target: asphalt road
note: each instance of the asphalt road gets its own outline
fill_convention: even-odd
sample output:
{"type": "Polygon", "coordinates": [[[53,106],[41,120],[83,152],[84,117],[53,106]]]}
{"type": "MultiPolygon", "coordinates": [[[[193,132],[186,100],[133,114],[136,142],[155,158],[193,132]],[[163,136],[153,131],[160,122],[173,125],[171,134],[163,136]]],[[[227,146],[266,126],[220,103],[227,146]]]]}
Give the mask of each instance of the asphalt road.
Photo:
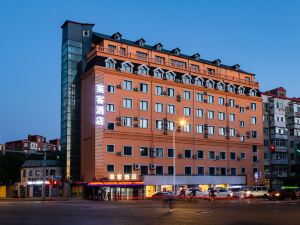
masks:
{"type": "Polygon", "coordinates": [[[14,201],[0,201],[0,225],[99,225],[103,225],[126,224],[131,225],[136,224],[140,225],[147,224],[151,225],[156,224],[162,225],[163,224],[179,225],[190,224],[213,225],[272,225],[293,225],[300,224],[300,200],[292,201],[286,201],[250,200],[231,200],[229,201],[221,200],[209,205],[204,199],[197,203],[182,201],[175,203],[173,212],[169,215],[169,209],[167,204],[159,200],[153,201],[148,200],[132,201],[106,202],[77,200],[75,201],[53,201],[49,202],[33,201],[20,202],[14,201]]]}

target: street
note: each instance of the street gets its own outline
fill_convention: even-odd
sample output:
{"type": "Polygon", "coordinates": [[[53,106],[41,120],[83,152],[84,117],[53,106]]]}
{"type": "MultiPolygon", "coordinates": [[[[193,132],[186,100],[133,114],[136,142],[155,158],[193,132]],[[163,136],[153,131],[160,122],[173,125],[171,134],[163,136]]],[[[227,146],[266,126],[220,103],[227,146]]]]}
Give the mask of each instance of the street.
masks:
{"type": "Polygon", "coordinates": [[[168,206],[165,202],[158,200],[122,201],[116,202],[90,201],[81,200],[61,201],[0,201],[0,225],[64,225],[68,224],[81,225],[92,225],[129,224],[164,224],[181,225],[185,224],[226,225],[258,225],[277,224],[283,225],[295,224],[300,221],[300,201],[272,201],[257,199],[255,200],[221,200],[211,204],[204,200],[197,203],[185,201],[175,201],[173,213],[169,214],[168,206]]]}

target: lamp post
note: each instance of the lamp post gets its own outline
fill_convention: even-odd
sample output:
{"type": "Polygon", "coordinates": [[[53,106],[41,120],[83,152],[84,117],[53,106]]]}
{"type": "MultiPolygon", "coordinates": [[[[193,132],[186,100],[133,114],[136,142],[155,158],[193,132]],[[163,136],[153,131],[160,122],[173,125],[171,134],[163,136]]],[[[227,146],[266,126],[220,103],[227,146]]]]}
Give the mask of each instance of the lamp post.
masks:
{"type": "MultiPolygon", "coordinates": [[[[174,194],[175,196],[176,194],[176,150],[175,137],[176,129],[177,129],[175,125],[173,132],[173,146],[172,144],[173,152],[173,182],[174,190],[173,188],[174,194]]],[[[181,126],[179,127],[183,127],[186,123],[186,121],[185,120],[181,120],[177,123],[181,126]]]]}

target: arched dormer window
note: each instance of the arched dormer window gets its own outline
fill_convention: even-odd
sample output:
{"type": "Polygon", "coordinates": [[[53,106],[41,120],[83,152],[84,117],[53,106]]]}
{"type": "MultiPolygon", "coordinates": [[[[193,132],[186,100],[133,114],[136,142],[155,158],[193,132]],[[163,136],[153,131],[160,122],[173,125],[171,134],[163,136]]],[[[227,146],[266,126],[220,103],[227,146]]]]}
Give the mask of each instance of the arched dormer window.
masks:
{"type": "Polygon", "coordinates": [[[166,79],[171,80],[175,80],[176,75],[173,71],[169,71],[167,72],[166,73],[166,79]]]}
{"type": "Polygon", "coordinates": [[[235,91],[236,87],[232,84],[228,84],[227,87],[228,92],[235,93],[235,91]]]}
{"type": "Polygon", "coordinates": [[[225,84],[221,81],[217,83],[217,89],[220,90],[225,91],[225,84]]]}
{"type": "Polygon", "coordinates": [[[195,80],[195,85],[202,86],[203,86],[204,80],[202,77],[196,77],[195,80]]]}
{"type": "Polygon", "coordinates": [[[145,65],[142,65],[138,66],[138,72],[137,70],[138,74],[145,75],[149,75],[149,68],[145,65]]]}
{"type": "Polygon", "coordinates": [[[108,68],[115,69],[116,61],[112,58],[107,58],[105,61],[105,66],[108,68]]]}
{"type": "Polygon", "coordinates": [[[249,89],[249,96],[256,96],[257,95],[257,91],[255,89],[251,89],[250,91],[249,89]]]}
{"type": "Polygon", "coordinates": [[[244,94],[245,92],[245,88],[243,86],[239,86],[238,89],[238,94],[244,94]]]}
{"type": "Polygon", "coordinates": [[[161,78],[162,80],[164,72],[161,68],[157,68],[153,70],[154,77],[161,78]]]}
{"type": "Polygon", "coordinates": [[[133,64],[131,62],[125,61],[127,62],[124,62],[120,65],[122,65],[121,70],[125,72],[128,72],[132,73],[133,71],[133,64]]]}
{"type": "Polygon", "coordinates": [[[190,75],[186,74],[182,76],[182,79],[183,83],[187,84],[191,84],[192,79],[190,75]]]}
{"type": "Polygon", "coordinates": [[[210,79],[206,81],[206,87],[209,88],[214,88],[214,86],[215,82],[212,80],[210,79]]]}

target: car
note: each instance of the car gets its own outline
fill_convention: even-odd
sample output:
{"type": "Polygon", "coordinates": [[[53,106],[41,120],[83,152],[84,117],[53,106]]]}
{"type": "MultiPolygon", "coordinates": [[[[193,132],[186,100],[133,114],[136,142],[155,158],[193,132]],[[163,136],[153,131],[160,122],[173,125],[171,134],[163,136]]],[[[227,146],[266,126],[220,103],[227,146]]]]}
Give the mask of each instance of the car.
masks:
{"type": "Polygon", "coordinates": [[[247,190],[248,192],[249,190],[249,189],[244,187],[241,187],[237,188],[229,188],[229,190],[233,192],[233,197],[238,198],[245,198],[247,190]]]}
{"type": "Polygon", "coordinates": [[[289,189],[285,189],[279,188],[281,189],[276,189],[270,192],[269,195],[269,200],[284,200],[288,198],[292,199],[292,200],[296,199],[296,192],[293,190],[289,189]]]}
{"type": "Polygon", "coordinates": [[[156,199],[163,199],[174,198],[174,196],[172,192],[157,192],[151,196],[153,197],[151,198],[156,199]]]}
{"type": "MultiPolygon", "coordinates": [[[[214,195],[218,198],[232,198],[234,195],[235,194],[231,191],[227,189],[223,188],[216,188],[214,193],[216,194],[214,195]]],[[[212,189],[207,189],[209,190],[205,191],[203,196],[206,197],[208,197],[211,190],[212,189]]]]}
{"type": "Polygon", "coordinates": [[[201,190],[193,188],[191,188],[186,191],[186,195],[189,197],[199,197],[199,198],[204,196],[204,194],[201,190]],[[193,196],[193,191],[195,194],[195,196],[193,196]]]}
{"type": "Polygon", "coordinates": [[[283,186],[280,188],[285,189],[291,190],[295,191],[296,195],[296,198],[299,199],[300,199],[300,188],[297,186],[283,186]]]}
{"type": "Polygon", "coordinates": [[[245,197],[250,197],[248,198],[255,197],[260,197],[267,198],[269,194],[268,192],[268,188],[265,186],[252,186],[254,187],[249,187],[249,190],[245,192],[245,197]]]}

